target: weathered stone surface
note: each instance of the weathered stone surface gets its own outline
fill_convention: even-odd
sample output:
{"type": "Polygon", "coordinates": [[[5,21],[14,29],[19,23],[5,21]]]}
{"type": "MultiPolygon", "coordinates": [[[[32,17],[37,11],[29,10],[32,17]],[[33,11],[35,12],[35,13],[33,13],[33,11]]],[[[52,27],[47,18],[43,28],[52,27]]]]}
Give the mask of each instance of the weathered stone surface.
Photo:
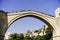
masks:
{"type": "Polygon", "coordinates": [[[1,11],[0,12],[0,40],[4,40],[4,37],[1,35],[5,35],[4,30],[5,32],[5,27],[7,27],[7,14],[5,12],[1,11]]]}

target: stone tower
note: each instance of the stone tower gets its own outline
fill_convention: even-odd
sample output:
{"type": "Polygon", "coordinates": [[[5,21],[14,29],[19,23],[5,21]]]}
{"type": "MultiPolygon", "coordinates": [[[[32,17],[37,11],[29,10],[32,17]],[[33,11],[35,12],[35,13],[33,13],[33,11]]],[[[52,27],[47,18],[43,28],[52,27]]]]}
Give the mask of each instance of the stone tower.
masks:
{"type": "Polygon", "coordinates": [[[56,17],[60,17],[60,8],[57,8],[55,11],[55,13],[56,17]]]}
{"type": "Polygon", "coordinates": [[[57,8],[55,11],[56,18],[55,16],[56,22],[56,27],[55,31],[56,31],[54,40],[60,40],[60,8],[57,8]]]}

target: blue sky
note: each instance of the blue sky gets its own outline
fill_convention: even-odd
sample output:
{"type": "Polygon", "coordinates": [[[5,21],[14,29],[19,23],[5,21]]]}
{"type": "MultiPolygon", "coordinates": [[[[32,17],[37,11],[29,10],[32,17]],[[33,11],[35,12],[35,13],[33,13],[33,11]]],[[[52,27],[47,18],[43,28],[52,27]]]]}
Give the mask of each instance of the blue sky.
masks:
{"type": "MultiPolygon", "coordinates": [[[[6,12],[18,11],[25,10],[34,10],[45,13],[46,14],[52,15],[55,16],[55,12],[54,14],[56,8],[60,7],[60,0],[0,0],[0,10],[4,10],[6,12]]],[[[27,18],[23,18],[18,20],[11,25],[7,32],[12,32],[13,34],[13,31],[18,33],[19,32],[23,32],[29,29],[29,27],[32,31],[33,30],[40,28],[40,26],[45,25],[43,24],[45,23],[43,23],[39,20],[35,18],[29,17],[25,17],[27,18]],[[34,27],[34,28],[33,29],[33,27],[34,27]],[[42,25],[41,25],[41,24],[42,24],[42,25]]]]}

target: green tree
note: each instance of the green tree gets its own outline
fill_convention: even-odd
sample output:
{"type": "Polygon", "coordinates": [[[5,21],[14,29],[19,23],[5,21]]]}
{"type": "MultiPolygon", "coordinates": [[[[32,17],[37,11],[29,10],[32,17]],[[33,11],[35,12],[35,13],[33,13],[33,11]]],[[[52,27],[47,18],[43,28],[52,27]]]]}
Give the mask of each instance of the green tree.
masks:
{"type": "Polygon", "coordinates": [[[24,35],[22,34],[17,35],[19,36],[19,38],[18,36],[19,40],[24,40],[24,35]]]}
{"type": "Polygon", "coordinates": [[[48,40],[52,38],[53,28],[52,27],[48,27],[46,30],[46,36],[48,40]]]}
{"type": "Polygon", "coordinates": [[[27,32],[28,37],[29,36],[30,36],[32,32],[29,30],[27,32]]]}
{"type": "Polygon", "coordinates": [[[36,40],[40,40],[40,37],[42,36],[38,35],[33,39],[36,40]]]}
{"type": "Polygon", "coordinates": [[[26,40],[31,40],[33,39],[29,36],[27,36],[23,39],[26,40]]]}
{"type": "Polygon", "coordinates": [[[24,35],[23,34],[19,34],[16,33],[12,34],[11,34],[8,40],[23,40],[24,39],[24,35]]]}
{"type": "Polygon", "coordinates": [[[9,39],[10,40],[16,40],[17,38],[17,33],[13,33],[15,34],[10,34],[9,39]]]}
{"type": "Polygon", "coordinates": [[[40,30],[35,30],[34,33],[38,33],[39,31],[40,30]]]}

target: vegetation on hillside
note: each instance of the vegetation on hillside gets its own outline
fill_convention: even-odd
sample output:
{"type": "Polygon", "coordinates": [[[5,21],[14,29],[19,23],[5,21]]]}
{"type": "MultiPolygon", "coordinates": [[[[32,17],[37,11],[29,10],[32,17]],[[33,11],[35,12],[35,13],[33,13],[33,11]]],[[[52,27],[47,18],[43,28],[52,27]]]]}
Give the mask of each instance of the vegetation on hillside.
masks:
{"type": "MultiPolygon", "coordinates": [[[[16,34],[18,33],[12,34],[11,33],[8,40],[50,40],[52,38],[52,34],[53,30],[51,27],[48,27],[45,32],[46,34],[47,35],[39,36],[41,35],[34,36],[30,36],[31,32],[29,31],[27,31],[27,36],[24,36],[23,32],[22,34],[16,34]]],[[[35,31],[35,32],[39,32],[38,33],[42,31],[36,30],[35,31]]],[[[44,28],[44,30],[45,30],[45,29],[44,28]]]]}

